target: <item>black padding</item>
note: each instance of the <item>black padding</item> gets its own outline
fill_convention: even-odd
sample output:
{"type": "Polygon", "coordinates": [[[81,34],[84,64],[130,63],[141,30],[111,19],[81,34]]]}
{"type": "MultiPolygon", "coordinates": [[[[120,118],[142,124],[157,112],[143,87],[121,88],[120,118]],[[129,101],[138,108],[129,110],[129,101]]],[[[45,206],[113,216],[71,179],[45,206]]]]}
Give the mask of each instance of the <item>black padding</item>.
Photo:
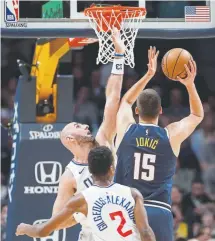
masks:
{"type": "Polygon", "coordinates": [[[21,123],[35,123],[36,121],[36,78],[34,77],[29,77],[29,81],[26,77],[20,76],[17,89],[17,93],[16,93],[19,105],[19,120],[17,120],[21,123]]]}
{"type": "Polygon", "coordinates": [[[74,103],[73,96],[73,76],[69,75],[67,76],[58,76],[57,79],[57,123],[67,123],[72,121],[73,119],[73,101],[74,103]]]}

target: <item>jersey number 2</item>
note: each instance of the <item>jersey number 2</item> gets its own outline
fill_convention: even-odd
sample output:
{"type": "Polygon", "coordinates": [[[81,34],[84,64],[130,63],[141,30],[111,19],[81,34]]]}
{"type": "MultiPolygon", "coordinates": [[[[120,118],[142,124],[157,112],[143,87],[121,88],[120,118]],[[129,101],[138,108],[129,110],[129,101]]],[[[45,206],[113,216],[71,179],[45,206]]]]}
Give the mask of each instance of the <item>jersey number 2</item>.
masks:
{"type": "Polygon", "coordinates": [[[123,232],[122,230],[126,222],[126,221],[123,215],[122,211],[116,211],[118,212],[114,212],[109,214],[111,218],[111,220],[115,220],[117,218],[115,217],[120,217],[121,221],[117,229],[117,231],[122,237],[126,237],[132,234],[132,230],[127,230],[129,231],[123,232]]]}
{"type": "Polygon", "coordinates": [[[135,160],[134,161],[134,179],[138,180],[141,179],[147,181],[152,181],[154,180],[155,168],[153,164],[156,160],[156,156],[152,154],[143,154],[143,156],[140,154],[142,153],[135,153],[134,156],[135,160]],[[141,157],[141,155],[142,156],[142,160],[141,157]]]}

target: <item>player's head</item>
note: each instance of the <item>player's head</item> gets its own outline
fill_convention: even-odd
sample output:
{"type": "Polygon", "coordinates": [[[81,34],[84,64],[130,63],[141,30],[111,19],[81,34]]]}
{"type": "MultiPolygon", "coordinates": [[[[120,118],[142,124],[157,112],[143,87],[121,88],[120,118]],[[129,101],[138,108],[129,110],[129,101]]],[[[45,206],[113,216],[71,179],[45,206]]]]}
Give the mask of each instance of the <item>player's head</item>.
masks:
{"type": "Polygon", "coordinates": [[[211,236],[212,231],[211,228],[206,226],[207,227],[201,227],[195,236],[196,240],[210,240],[212,235],[211,236]]]}
{"type": "Polygon", "coordinates": [[[101,146],[94,148],[89,152],[88,159],[89,170],[95,179],[99,180],[103,180],[103,181],[112,179],[115,170],[114,165],[114,158],[111,151],[108,147],[104,146],[101,146]]]}
{"type": "Polygon", "coordinates": [[[135,112],[139,115],[140,119],[148,121],[156,119],[162,112],[161,102],[161,98],[160,97],[156,91],[152,89],[146,89],[142,91],[138,97],[137,102],[137,106],[135,112]]]}
{"type": "Polygon", "coordinates": [[[90,143],[94,144],[95,140],[95,139],[89,129],[89,126],[87,125],[82,124],[74,122],[72,122],[67,125],[64,128],[61,133],[61,141],[64,146],[70,150],[74,148],[73,147],[81,146],[85,144],[90,143]]]}
{"type": "Polygon", "coordinates": [[[203,181],[202,182],[201,178],[198,177],[196,178],[192,181],[192,185],[191,192],[192,196],[196,197],[200,197],[204,195],[205,189],[203,181]]]}

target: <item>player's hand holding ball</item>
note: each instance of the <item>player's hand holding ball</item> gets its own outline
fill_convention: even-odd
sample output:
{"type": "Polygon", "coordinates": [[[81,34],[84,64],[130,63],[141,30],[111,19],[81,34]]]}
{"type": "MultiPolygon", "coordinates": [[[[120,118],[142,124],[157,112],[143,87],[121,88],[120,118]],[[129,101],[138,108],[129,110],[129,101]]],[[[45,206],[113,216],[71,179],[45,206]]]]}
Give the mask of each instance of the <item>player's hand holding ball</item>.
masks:
{"type": "Polygon", "coordinates": [[[162,60],[162,68],[163,72],[169,79],[179,81],[187,87],[192,86],[194,82],[197,70],[196,64],[192,56],[187,50],[179,48],[175,48],[168,51],[164,56],[162,60]]]}
{"type": "Polygon", "coordinates": [[[172,80],[176,80],[177,82],[177,76],[181,78],[181,79],[185,79],[187,76],[187,72],[185,66],[186,64],[190,69],[189,62],[189,61],[193,59],[191,54],[186,50],[181,48],[175,48],[170,50],[164,55],[164,56],[161,64],[163,72],[166,76],[167,77],[172,80]]]}
{"type": "Polygon", "coordinates": [[[192,58],[192,60],[189,60],[189,65],[190,69],[189,70],[188,65],[185,64],[184,66],[186,71],[187,77],[184,79],[183,79],[178,76],[177,75],[177,80],[179,81],[187,87],[191,86],[195,83],[194,82],[196,75],[197,71],[197,67],[195,62],[192,58]]]}
{"type": "Polygon", "coordinates": [[[148,61],[149,61],[147,65],[148,67],[147,75],[151,77],[153,77],[155,75],[157,68],[157,60],[159,53],[159,51],[156,51],[156,47],[154,47],[150,46],[150,49],[148,51],[148,61]]]}

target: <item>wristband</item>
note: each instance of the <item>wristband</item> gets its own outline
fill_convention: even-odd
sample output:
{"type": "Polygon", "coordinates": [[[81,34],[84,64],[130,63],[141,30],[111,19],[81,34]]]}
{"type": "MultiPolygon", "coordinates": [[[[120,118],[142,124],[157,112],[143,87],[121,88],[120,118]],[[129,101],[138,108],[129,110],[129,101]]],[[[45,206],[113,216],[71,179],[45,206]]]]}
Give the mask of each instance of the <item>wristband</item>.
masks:
{"type": "Polygon", "coordinates": [[[111,73],[114,74],[119,75],[123,75],[124,73],[124,58],[119,58],[121,59],[114,59],[111,73]]]}
{"type": "Polygon", "coordinates": [[[124,54],[115,53],[114,56],[117,57],[124,57],[124,54]]]}

